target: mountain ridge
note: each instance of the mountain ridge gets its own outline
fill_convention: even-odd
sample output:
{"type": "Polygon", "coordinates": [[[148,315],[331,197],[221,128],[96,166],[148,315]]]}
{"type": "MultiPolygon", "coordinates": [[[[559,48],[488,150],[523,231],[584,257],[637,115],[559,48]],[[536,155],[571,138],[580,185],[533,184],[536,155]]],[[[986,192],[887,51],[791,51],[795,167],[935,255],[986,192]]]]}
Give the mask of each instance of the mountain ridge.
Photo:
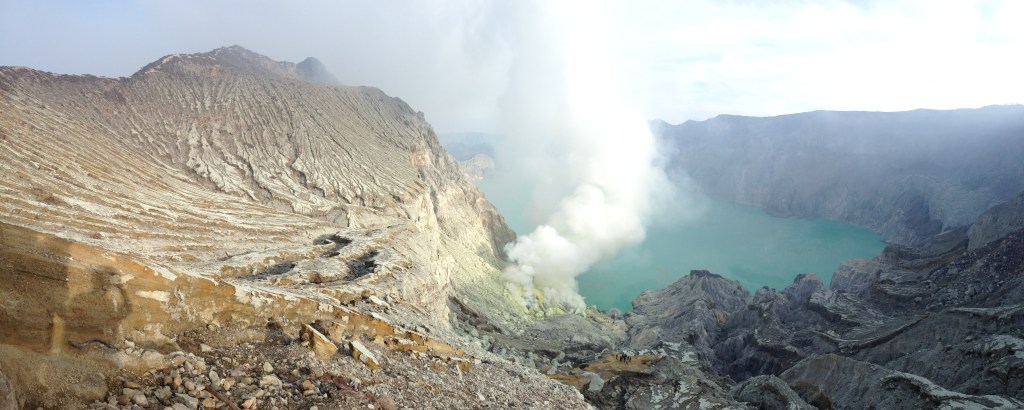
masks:
{"type": "Polygon", "coordinates": [[[936,113],[965,112],[981,110],[1002,109],[1012,110],[1019,109],[1024,106],[1024,104],[994,104],[973,108],[957,108],[947,109],[925,108],[918,108],[906,110],[890,111],[854,110],[834,110],[824,109],[781,114],[775,115],[754,115],[732,114],[724,113],[702,120],[688,119],[678,123],[673,123],[659,119],[649,120],[653,124],[657,124],[660,126],[677,126],[689,123],[701,123],[720,118],[770,119],[819,114],[843,114],[896,115],[911,113],[936,113]]]}
{"type": "MultiPolygon", "coordinates": [[[[464,178],[457,164],[441,147],[430,124],[409,105],[374,88],[315,83],[296,77],[297,64],[279,63],[239,48],[225,48],[206,53],[160,59],[135,75],[116,79],[58,74],[0,66],[0,161],[5,177],[0,182],[0,262],[11,265],[0,282],[0,328],[32,330],[1,341],[0,373],[14,384],[20,406],[67,407],[79,400],[104,400],[106,383],[74,385],[41,363],[57,362],[101,375],[118,368],[170,371],[172,353],[207,354],[222,375],[233,369],[222,361],[235,347],[256,344],[264,347],[244,355],[272,360],[283,369],[316,368],[327,372],[373,360],[391,360],[392,376],[372,372],[358,377],[397,387],[392,377],[420,377],[415,370],[432,361],[446,380],[473,366],[498,366],[498,384],[471,387],[497,397],[529,401],[523,388],[541,389],[568,408],[582,408],[582,398],[567,387],[492,359],[478,347],[468,354],[450,319],[458,303],[508,330],[527,320],[526,312],[506,294],[499,276],[502,247],[514,235],[482,194],[464,178]],[[320,351],[341,350],[335,359],[301,364],[306,350],[293,351],[308,326],[321,333],[320,351]],[[284,330],[283,345],[264,331],[270,325],[284,330]],[[422,348],[429,342],[431,349],[411,355],[394,346],[422,348]],[[77,346],[98,336],[101,350],[77,346]],[[521,386],[508,386],[511,379],[528,381],[521,386]],[[26,309],[33,298],[41,309],[26,309]],[[53,248],[43,255],[33,246],[53,248]]],[[[442,396],[404,397],[412,392],[387,388],[376,392],[425,406],[459,407],[479,397],[468,385],[442,396]]],[[[277,388],[271,397],[251,399],[267,405],[288,392],[277,388]]],[[[190,375],[191,383],[207,385],[214,379],[190,375]]],[[[203,401],[198,391],[178,391],[203,401]]],[[[337,398],[350,406],[359,398],[337,398]]]]}
{"type": "MultiPolygon", "coordinates": [[[[548,408],[863,408],[879,406],[1010,408],[1024,406],[1018,375],[1022,374],[1024,232],[1016,226],[1024,212],[1020,199],[978,211],[997,196],[961,203],[965,215],[979,213],[974,231],[942,222],[935,237],[932,206],[949,198],[917,187],[919,196],[879,198],[878,206],[895,204],[910,246],[891,246],[877,258],[848,261],[828,287],[814,275],[799,275],[788,288],[748,290],[709,271],[694,271],[665,288],[640,295],[631,313],[586,311],[579,315],[533,316],[509,297],[500,278],[503,245],[515,238],[499,213],[465,177],[421,112],[375,88],[323,84],[302,79],[324,73],[316,63],[280,63],[236,46],[205,53],[167,56],[129,77],[71,76],[0,66],[0,245],[0,329],[14,329],[0,334],[0,409],[27,407],[161,408],[277,407],[548,408]]],[[[747,176],[778,176],[800,158],[791,152],[819,153],[821,140],[846,149],[848,140],[812,137],[788,147],[761,131],[750,135],[751,145],[735,144],[747,176]],[[772,173],[759,173],[759,157],[769,157],[772,173]]],[[[1012,149],[958,151],[979,158],[1011,158],[971,175],[981,187],[993,187],[990,175],[1020,165],[1012,149]]],[[[720,157],[712,138],[689,154],[708,154],[697,182],[716,172],[720,157]]],[[[948,153],[912,144],[895,154],[948,153]]],[[[793,176],[842,176],[799,167],[793,176]]],[[[963,174],[923,172],[936,182],[963,174]]],[[[863,148],[858,159],[890,160],[863,148]]],[[[882,187],[914,188],[910,177],[882,187]]],[[[752,128],[722,123],[719,131],[752,128]]],[[[888,181],[866,178],[868,186],[888,181]]]]}
{"type": "Polygon", "coordinates": [[[234,70],[249,75],[286,79],[301,80],[317,83],[337,84],[336,80],[316,58],[309,57],[298,63],[276,61],[237,45],[218,48],[208,52],[187,54],[171,54],[160,58],[144,66],[129,77],[135,77],[163,73],[202,75],[216,76],[223,69],[234,70]]]}
{"type": "Polygon", "coordinates": [[[655,122],[654,127],[670,150],[670,165],[686,174],[705,193],[720,200],[757,206],[779,216],[819,217],[852,223],[875,230],[892,243],[912,245],[926,242],[932,235],[972,224],[982,212],[1024,190],[1024,166],[1015,159],[1024,155],[1024,106],[1012,105],[955,110],[919,110],[891,113],[818,111],[774,117],[728,116],[676,125],[655,122]]]}

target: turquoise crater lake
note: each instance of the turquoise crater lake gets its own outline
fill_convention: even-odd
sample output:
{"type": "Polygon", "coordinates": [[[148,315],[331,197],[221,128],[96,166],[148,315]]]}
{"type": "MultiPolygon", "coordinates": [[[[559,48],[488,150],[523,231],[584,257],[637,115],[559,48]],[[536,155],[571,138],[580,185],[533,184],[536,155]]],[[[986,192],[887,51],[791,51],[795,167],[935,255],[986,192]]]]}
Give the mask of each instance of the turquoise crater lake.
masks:
{"type": "MultiPolygon", "coordinates": [[[[758,208],[703,199],[700,214],[691,220],[671,223],[653,223],[643,243],[622,250],[616,257],[598,264],[578,278],[580,291],[588,304],[604,309],[617,308],[623,311],[631,310],[631,301],[643,291],[662,288],[694,269],[704,269],[737,280],[751,291],[763,286],[780,289],[791,283],[797,274],[811,272],[818,274],[827,286],[834,271],[844,260],[877,256],[885,246],[880,236],[868,229],[829,220],[773,217],[758,208]]],[[[534,228],[525,222],[526,190],[515,189],[515,185],[492,180],[477,181],[480,188],[502,213],[511,227],[521,235],[534,228]]]]}

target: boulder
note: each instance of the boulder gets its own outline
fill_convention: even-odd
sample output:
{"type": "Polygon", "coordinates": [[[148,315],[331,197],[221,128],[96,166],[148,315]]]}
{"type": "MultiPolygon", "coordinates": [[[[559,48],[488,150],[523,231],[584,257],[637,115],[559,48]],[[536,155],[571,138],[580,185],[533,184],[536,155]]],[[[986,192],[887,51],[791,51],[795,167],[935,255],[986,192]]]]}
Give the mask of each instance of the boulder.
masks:
{"type": "Polygon", "coordinates": [[[1017,230],[1024,229],[1024,191],[1022,193],[1001,204],[991,208],[978,217],[977,221],[971,226],[968,232],[969,242],[969,249],[974,250],[982,247],[1017,230]]]}
{"type": "Polygon", "coordinates": [[[637,349],[654,347],[664,340],[676,342],[685,340],[704,352],[710,352],[715,337],[725,323],[729,315],[747,306],[751,297],[738,281],[730,280],[704,270],[694,270],[662,290],[644,292],[633,301],[633,310],[626,317],[626,322],[630,325],[629,346],[637,349]]]}
{"type": "Polygon", "coordinates": [[[323,359],[330,359],[337,352],[338,348],[331,340],[311,326],[307,324],[304,324],[302,330],[302,339],[308,342],[311,348],[318,358],[323,359]]]}
{"type": "Polygon", "coordinates": [[[760,410],[782,409],[793,410],[811,410],[815,408],[808,404],[782,380],[775,376],[769,375],[762,375],[747,380],[733,387],[732,394],[739,401],[744,402],[760,410]]]}
{"type": "Polygon", "coordinates": [[[352,357],[362,362],[372,369],[377,370],[379,367],[379,362],[375,357],[363,344],[356,340],[352,340],[350,343],[350,348],[352,352],[352,357]]]}

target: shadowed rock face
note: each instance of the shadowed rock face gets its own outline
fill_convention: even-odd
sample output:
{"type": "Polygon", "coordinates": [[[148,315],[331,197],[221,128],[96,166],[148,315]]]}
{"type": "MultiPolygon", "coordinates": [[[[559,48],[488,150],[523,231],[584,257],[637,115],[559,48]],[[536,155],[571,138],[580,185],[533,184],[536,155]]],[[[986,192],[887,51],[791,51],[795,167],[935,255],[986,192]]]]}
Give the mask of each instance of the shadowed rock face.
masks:
{"type": "Polygon", "coordinates": [[[1013,222],[1024,210],[1018,198],[985,211],[969,231],[966,226],[935,234],[913,246],[891,245],[876,258],[845,261],[827,286],[814,274],[800,274],[782,291],[762,287],[751,295],[736,282],[706,271],[695,271],[662,289],[641,293],[624,319],[612,311],[609,317],[589,310],[584,318],[550,318],[535,324],[527,339],[487,334],[490,347],[580,390],[590,402],[601,408],[759,408],[918,408],[953,407],[1005,409],[1024,407],[1024,341],[1024,231],[1013,222]],[[986,237],[984,245],[968,246],[978,237],[986,237]],[[595,337],[602,332],[616,337],[595,337]]]}
{"type": "Polygon", "coordinates": [[[775,376],[767,375],[762,375],[744,381],[733,388],[732,393],[738,401],[754,404],[755,408],[767,410],[775,409],[809,410],[815,408],[808,404],[784,381],[775,376]]]}
{"type": "Polygon", "coordinates": [[[971,224],[982,212],[1024,190],[1024,133],[1024,106],[993,106],[984,108],[946,111],[920,110],[898,113],[842,112],[820,111],[766,118],[723,115],[704,121],[691,121],[677,125],[655,123],[653,127],[673,150],[673,165],[687,173],[707,194],[718,199],[758,206],[771,213],[784,216],[819,217],[848,222],[874,229],[892,243],[911,245],[922,244],[941,231],[971,224]]]}
{"type": "Polygon", "coordinates": [[[296,65],[296,72],[299,77],[307,81],[328,84],[340,84],[337,80],[317,58],[309,57],[296,65]]]}
{"type": "Polygon", "coordinates": [[[685,341],[703,351],[709,351],[728,316],[747,305],[750,300],[749,293],[736,281],[727,280],[718,275],[702,270],[697,270],[662,289],[642,293],[633,303],[634,308],[626,318],[631,330],[629,346],[639,349],[654,347],[664,340],[685,341]]]}
{"type": "Polygon", "coordinates": [[[980,248],[1014,231],[1024,228],[1024,192],[1018,195],[1005,203],[995,206],[981,215],[976,223],[971,226],[968,233],[969,239],[969,248],[972,250],[980,248]]]}
{"type": "MultiPolygon", "coordinates": [[[[695,271],[665,289],[646,293],[634,301],[634,312],[626,316],[632,342],[643,341],[646,348],[658,351],[663,344],[677,345],[676,349],[694,349],[713,371],[740,383],[732,388],[733,397],[759,408],[811,405],[820,408],[922,408],[966,406],[972,408],[1019,408],[1024,404],[1024,230],[1019,229],[975,249],[968,249],[965,231],[959,231],[959,239],[940,236],[918,248],[892,246],[875,259],[849,261],[836,272],[831,286],[826,288],[815,275],[800,275],[782,292],[762,287],[749,299],[737,293],[737,283],[702,271],[695,271]],[[709,314],[707,306],[720,306],[721,316],[709,314]]],[[[985,214],[1015,215],[1023,209],[1016,199],[985,214]]],[[[985,215],[978,222],[992,223],[985,215]]]]}
{"type": "MultiPolygon", "coordinates": [[[[771,189],[748,191],[736,197],[787,214],[832,216],[873,227],[915,247],[892,246],[877,258],[847,262],[827,287],[814,274],[800,275],[783,291],[761,288],[751,295],[737,283],[706,271],[695,271],[664,289],[642,294],[626,316],[596,312],[531,321],[504,295],[497,275],[502,245],[514,237],[495,210],[463,176],[420,113],[373,88],[335,86],[318,62],[280,63],[235,46],[200,54],[166,56],[125,79],[57,75],[23,68],[0,67],[0,276],[0,328],[15,330],[0,334],[0,408],[30,404],[61,408],[103,397],[108,385],[98,376],[125,368],[143,373],[170,351],[189,350],[212,357],[231,346],[254,341],[262,346],[245,354],[286,356],[282,362],[296,366],[311,353],[288,341],[302,329],[318,331],[321,355],[348,351],[357,358],[331,358],[339,367],[371,362],[383,372],[358,374],[419,407],[469,408],[485,400],[557,408],[586,408],[583,397],[603,408],[756,408],[1024,407],[1024,232],[1007,223],[1023,212],[1018,200],[984,214],[971,231],[952,230],[1018,184],[1019,156],[975,172],[967,158],[1011,156],[1016,146],[1008,139],[999,153],[962,150],[963,160],[926,147],[922,151],[967,172],[948,191],[936,190],[931,178],[951,178],[943,170],[910,162],[903,171],[881,166],[913,152],[907,141],[892,140],[892,158],[842,138],[775,141],[770,126],[753,133],[756,148],[788,153],[765,173],[727,174],[710,187],[770,183],[771,189]],[[807,178],[829,178],[830,166],[851,162],[821,154],[828,166],[800,161],[819,157],[822,140],[838,152],[848,149],[866,172],[831,175],[846,185],[805,192],[792,190],[807,178]],[[422,375],[443,386],[445,394],[409,381],[422,375]],[[235,326],[218,337],[207,325],[212,322],[235,326]],[[490,370],[486,377],[462,374],[476,365],[490,370]],[[890,171],[899,179],[870,179],[890,171]],[[786,164],[808,166],[795,173],[786,164]]],[[[835,129],[798,121],[791,126],[840,135],[835,129]]],[[[745,121],[723,118],[727,126],[758,130],[745,121]]],[[[978,138],[1003,138],[989,129],[978,138]]]]}

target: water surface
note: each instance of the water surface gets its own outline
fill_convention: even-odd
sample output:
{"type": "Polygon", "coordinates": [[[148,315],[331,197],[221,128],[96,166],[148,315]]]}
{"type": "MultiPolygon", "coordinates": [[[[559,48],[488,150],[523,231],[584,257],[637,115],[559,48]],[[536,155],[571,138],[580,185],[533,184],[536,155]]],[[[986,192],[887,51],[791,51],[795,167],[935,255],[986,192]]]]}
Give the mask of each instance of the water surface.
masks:
{"type": "MultiPolygon", "coordinates": [[[[818,274],[827,286],[834,271],[843,260],[876,256],[885,246],[880,236],[867,229],[848,224],[821,219],[779,218],[768,215],[759,208],[701,199],[701,211],[696,218],[688,221],[654,221],[643,243],[623,250],[615,258],[600,263],[579,277],[580,292],[589,304],[604,309],[617,308],[624,311],[631,309],[631,302],[641,291],[661,288],[694,269],[704,269],[738,281],[751,291],[765,285],[779,290],[791,283],[796,274],[810,272],[818,274]]],[[[510,226],[520,234],[527,233],[534,228],[527,221],[528,187],[499,178],[479,181],[478,185],[501,212],[510,226]]]]}

